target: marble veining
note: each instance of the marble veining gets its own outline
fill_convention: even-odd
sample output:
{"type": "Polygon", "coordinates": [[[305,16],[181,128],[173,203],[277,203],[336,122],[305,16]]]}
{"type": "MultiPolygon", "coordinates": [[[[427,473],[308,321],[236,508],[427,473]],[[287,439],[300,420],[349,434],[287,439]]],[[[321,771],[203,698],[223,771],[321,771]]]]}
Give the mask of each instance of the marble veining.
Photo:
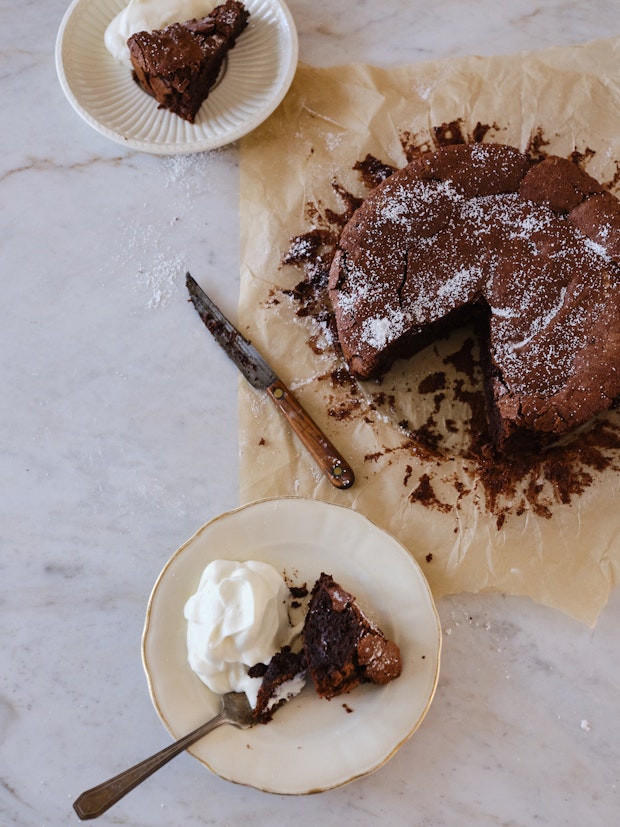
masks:
{"type": "MultiPolygon", "coordinates": [[[[160,158],[125,150],[94,131],[73,112],[59,87],[54,68],[54,38],[67,3],[31,1],[0,10],[0,70],[3,80],[2,152],[0,156],[2,430],[0,523],[1,529],[0,824],[15,827],[58,827],[78,822],[71,805],[78,793],[166,744],[168,738],[151,705],[140,660],[140,642],[146,603],[155,578],[171,553],[205,521],[238,505],[236,375],[224,356],[207,341],[184,297],[183,278],[186,268],[199,277],[227,313],[235,318],[239,268],[238,153],[236,145],[197,157],[160,158]]],[[[594,630],[527,600],[490,595],[459,595],[439,602],[444,635],[443,666],[435,702],[418,733],[377,773],[338,790],[297,800],[226,784],[184,754],[100,819],[100,824],[142,826],[266,823],[416,824],[420,827],[612,825],[620,812],[620,669],[617,654],[620,596],[616,589],[594,630]]],[[[355,61],[388,66],[459,55],[504,53],[572,44],[619,33],[617,0],[479,0],[340,2],[289,0],[300,38],[300,60],[320,67],[355,61]]]]}

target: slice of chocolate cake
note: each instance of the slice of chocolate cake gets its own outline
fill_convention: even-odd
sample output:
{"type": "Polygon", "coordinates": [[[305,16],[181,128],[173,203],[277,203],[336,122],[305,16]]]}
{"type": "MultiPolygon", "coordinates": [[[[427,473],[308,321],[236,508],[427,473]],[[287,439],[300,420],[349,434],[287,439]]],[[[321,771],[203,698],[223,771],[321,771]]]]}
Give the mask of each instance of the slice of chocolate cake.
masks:
{"type": "Polygon", "coordinates": [[[142,31],[132,35],[127,42],[135,80],[143,90],[154,97],[161,108],[167,109],[189,122],[194,123],[197,113],[216,81],[225,57],[234,46],[238,37],[247,25],[249,13],[243,4],[234,0],[228,0],[224,4],[217,6],[211,14],[201,19],[172,24],[164,29],[151,32],[142,31]]]}
{"type": "Polygon", "coordinates": [[[331,575],[323,573],[314,585],[302,635],[305,656],[310,677],[319,696],[329,699],[350,691],[362,683],[385,684],[400,676],[402,665],[398,644],[388,640],[380,629],[369,619],[355,602],[355,597],[340,586],[331,575]]]}

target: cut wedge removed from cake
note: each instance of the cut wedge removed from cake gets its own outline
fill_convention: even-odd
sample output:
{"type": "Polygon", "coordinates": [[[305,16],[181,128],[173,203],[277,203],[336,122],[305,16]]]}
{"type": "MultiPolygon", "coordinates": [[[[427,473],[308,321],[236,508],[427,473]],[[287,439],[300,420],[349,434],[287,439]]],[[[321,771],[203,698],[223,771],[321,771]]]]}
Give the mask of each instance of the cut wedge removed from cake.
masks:
{"type": "Polygon", "coordinates": [[[217,80],[225,58],[248,23],[249,13],[243,4],[234,0],[227,0],[202,19],[173,24],[163,29],[151,32],[143,31],[132,35],[127,42],[135,80],[142,89],[155,98],[161,108],[167,109],[193,124],[198,112],[217,80]]]}

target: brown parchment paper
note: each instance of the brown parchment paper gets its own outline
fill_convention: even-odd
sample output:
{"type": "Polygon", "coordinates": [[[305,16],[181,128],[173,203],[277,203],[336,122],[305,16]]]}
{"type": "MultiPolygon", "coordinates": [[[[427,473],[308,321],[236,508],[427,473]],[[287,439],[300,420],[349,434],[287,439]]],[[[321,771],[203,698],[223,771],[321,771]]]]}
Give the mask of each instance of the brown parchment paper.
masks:
{"type": "Polygon", "coordinates": [[[385,385],[396,398],[395,411],[375,410],[369,401],[377,388],[361,388],[359,416],[338,419],[339,391],[324,378],[340,364],[338,354],[312,320],[301,318],[286,292],[302,279],[299,269],[281,264],[292,237],[313,227],[309,203],[342,213],[342,204],[331,183],[336,180],[344,189],[362,196],[366,191],[353,165],[368,153],[399,168],[404,165],[403,134],[431,139],[434,127],[457,120],[470,135],[477,124],[493,125],[485,138],[527,149],[534,134],[544,135],[546,151],[568,157],[575,150],[585,156],[587,172],[614,187],[620,159],[620,37],[573,47],[500,57],[474,57],[423,63],[386,70],[364,65],[319,69],[300,64],[290,92],[273,117],[241,142],[241,279],[239,313],[240,325],[352,464],[358,479],[349,491],[337,491],[323,477],[266,395],[240,381],[240,493],[242,502],[273,496],[305,496],[342,504],[358,510],[397,537],[421,564],[436,598],[449,593],[493,591],[529,597],[593,625],[615,583],[620,568],[620,472],[600,471],[581,495],[562,505],[550,490],[547,516],[516,502],[501,524],[485,507],[485,498],[467,462],[455,452],[441,460],[403,449],[403,434],[394,419],[417,416],[416,377],[422,377],[456,345],[445,342],[430,348],[407,365],[398,363],[385,385]],[[432,509],[410,498],[424,474],[429,475],[439,507],[432,509]]]}

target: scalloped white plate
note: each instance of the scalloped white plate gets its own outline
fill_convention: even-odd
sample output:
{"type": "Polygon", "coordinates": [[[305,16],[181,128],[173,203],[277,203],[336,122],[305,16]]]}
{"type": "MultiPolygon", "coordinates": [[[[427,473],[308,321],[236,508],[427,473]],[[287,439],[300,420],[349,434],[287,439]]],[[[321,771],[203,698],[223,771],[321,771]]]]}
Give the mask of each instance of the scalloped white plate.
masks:
{"type": "Polygon", "coordinates": [[[243,0],[250,13],[248,26],[228,55],[225,70],[203,105],[193,125],[173,114],[158,108],[158,104],[133,81],[130,70],[112,57],[104,46],[104,34],[108,24],[126,5],[126,0],[74,0],[61,22],[56,43],[56,67],[61,86],[72,106],[89,125],[115,142],[137,150],[163,155],[194,153],[214,149],[235,141],[255,128],[273,112],[288,91],[297,65],[298,47],[297,33],[289,10],[281,0],[243,0]]]}
{"type": "Polygon", "coordinates": [[[438,681],[441,644],[441,627],[428,583],[416,561],[398,541],[361,515],[345,507],[303,498],[262,500],[220,516],[207,523],[174,554],[158,578],[149,601],[143,638],[143,661],[154,706],[171,735],[176,739],[217,713],[219,700],[193,673],[187,663],[184,603],[197,587],[203,569],[212,559],[257,559],[271,563],[294,584],[311,586],[322,571],[329,573],[357,598],[360,604],[400,646],[404,666],[400,677],[384,687],[365,685],[344,696],[327,701],[319,698],[309,686],[278,711],[271,722],[245,731],[223,726],[189,749],[192,754],[220,777],[276,794],[304,794],[323,791],[351,781],[382,766],[418,728],[430,706],[438,681]]]}

